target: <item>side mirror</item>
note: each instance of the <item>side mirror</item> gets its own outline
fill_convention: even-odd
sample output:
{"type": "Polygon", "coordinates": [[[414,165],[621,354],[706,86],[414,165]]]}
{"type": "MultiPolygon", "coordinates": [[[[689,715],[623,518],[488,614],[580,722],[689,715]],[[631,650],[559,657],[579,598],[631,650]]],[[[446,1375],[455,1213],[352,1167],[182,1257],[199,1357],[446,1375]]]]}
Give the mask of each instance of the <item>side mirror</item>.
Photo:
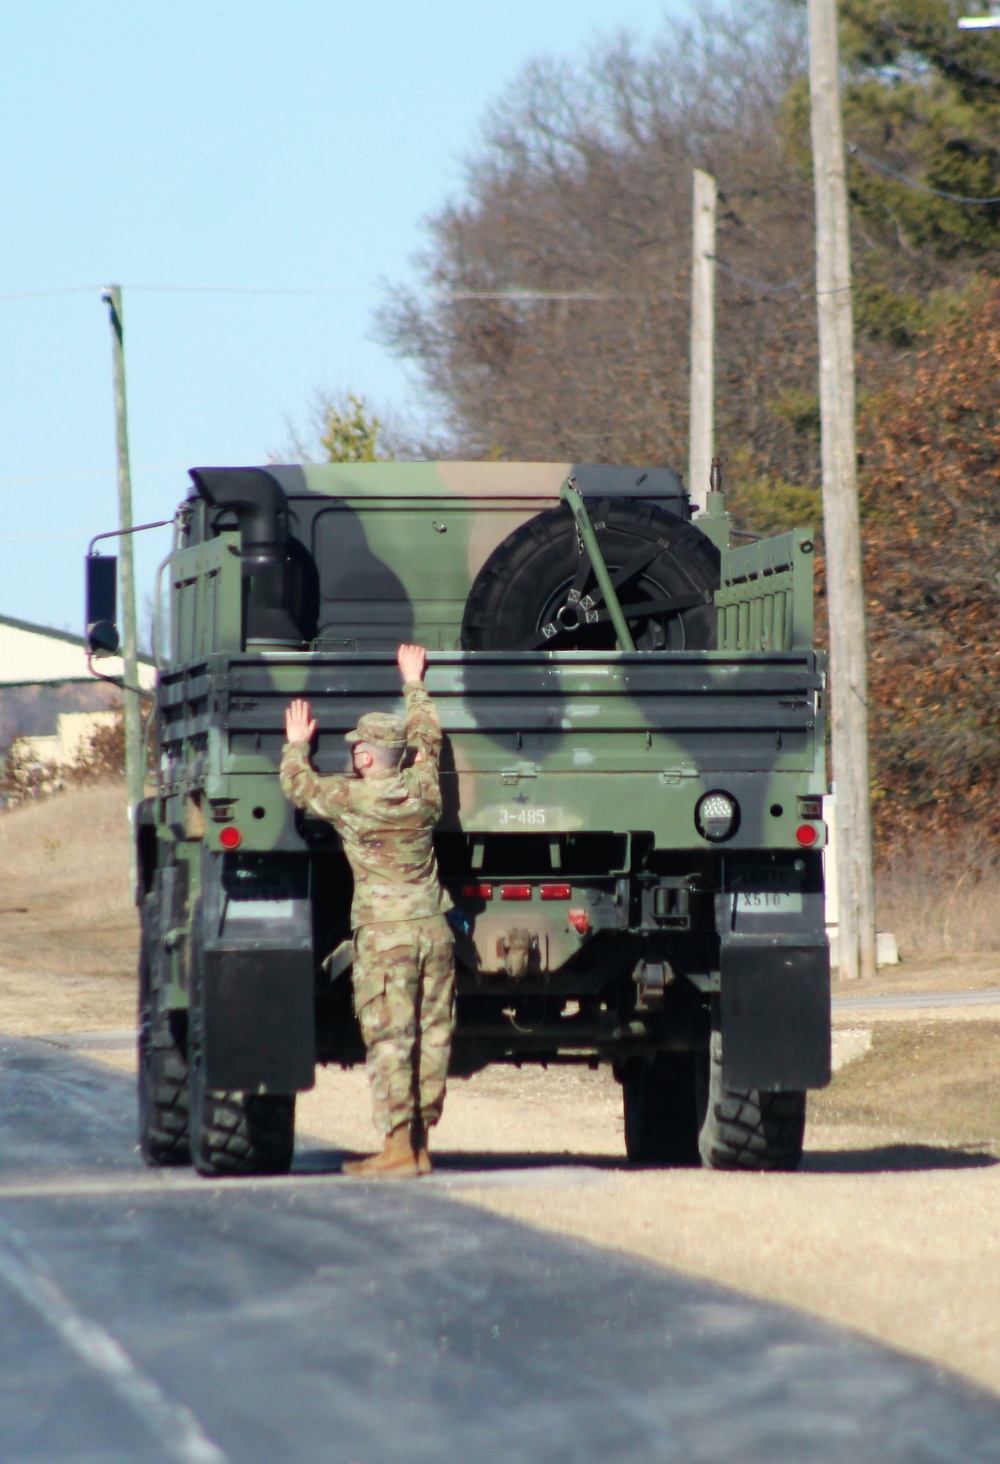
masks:
{"type": "Polygon", "coordinates": [[[120,638],[116,623],[117,599],[117,557],[91,554],[86,557],[86,649],[91,655],[110,656],[118,653],[120,638]]]}

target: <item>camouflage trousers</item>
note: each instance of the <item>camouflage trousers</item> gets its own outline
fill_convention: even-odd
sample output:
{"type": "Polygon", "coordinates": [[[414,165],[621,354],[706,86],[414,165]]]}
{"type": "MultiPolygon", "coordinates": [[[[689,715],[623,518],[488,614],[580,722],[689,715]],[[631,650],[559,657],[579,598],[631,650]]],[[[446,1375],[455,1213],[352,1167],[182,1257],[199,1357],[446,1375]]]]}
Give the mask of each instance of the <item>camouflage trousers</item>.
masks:
{"type": "Polygon", "coordinates": [[[419,1115],[427,1129],[438,1121],[442,1110],[455,1016],[455,987],[452,931],[443,915],[429,918],[362,925],[356,932],[353,980],[355,1008],[366,1050],[375,1126],[385,1134],[419,1115]]]}

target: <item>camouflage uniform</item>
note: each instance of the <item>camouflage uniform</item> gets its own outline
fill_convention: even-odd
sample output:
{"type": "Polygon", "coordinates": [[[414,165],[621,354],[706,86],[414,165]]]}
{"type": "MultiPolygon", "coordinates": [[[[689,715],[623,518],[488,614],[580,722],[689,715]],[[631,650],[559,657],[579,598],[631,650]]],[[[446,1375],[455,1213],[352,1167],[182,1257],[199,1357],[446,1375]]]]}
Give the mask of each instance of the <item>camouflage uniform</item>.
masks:
{"type": "Polygon", "coordinates": [[[399,739],[416,748],[420,759],[411,766],[367,775],[322,776],[311,767],[307,743],[286,744],[281,763],[281,787],[293,803],[331,821],[339,835],[355,879],[351,918],[355,933],[353,977],[355,1008],[366,1047],[376,1126],[385,1134],[419,1115],[428,1129],[440,1118],[454,1024],[454,941],[445,914],[453,902],[440,885],[432,837],[442,809],[438,772],[442,733],[436,707],[421,682],[405,684],[406,722],[370,713],[347,739],[391,746],[399,739]]]}

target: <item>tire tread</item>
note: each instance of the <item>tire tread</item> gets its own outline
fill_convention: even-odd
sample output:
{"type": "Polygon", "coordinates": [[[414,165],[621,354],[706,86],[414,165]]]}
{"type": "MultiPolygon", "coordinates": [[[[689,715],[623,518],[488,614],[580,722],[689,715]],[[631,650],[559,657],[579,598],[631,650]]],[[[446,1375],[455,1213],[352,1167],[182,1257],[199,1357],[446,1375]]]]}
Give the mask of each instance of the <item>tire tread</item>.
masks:
{"type": "Polygon", "coordinates": [[[711,1040],[708,1103],[699,1141],[702,1162],[707,1168],[752,1171],[794,1171],[801,1161],[806,1107],[805,1093],[796,1091],[776,1092],[728,1089],[722,1083],[722,1050],[719,1034],[714,1032],[711,1040]]]}
{"type": "Polygon", "coordinates": [[[196,1168],[201,1174],[219,1176],[243,1176],[287,1173],[291,1166],[294,1144],[295,1095],[260,1095],[208,1090],[203,1093],[197,1144],[194,1160],[196,1168]]]}

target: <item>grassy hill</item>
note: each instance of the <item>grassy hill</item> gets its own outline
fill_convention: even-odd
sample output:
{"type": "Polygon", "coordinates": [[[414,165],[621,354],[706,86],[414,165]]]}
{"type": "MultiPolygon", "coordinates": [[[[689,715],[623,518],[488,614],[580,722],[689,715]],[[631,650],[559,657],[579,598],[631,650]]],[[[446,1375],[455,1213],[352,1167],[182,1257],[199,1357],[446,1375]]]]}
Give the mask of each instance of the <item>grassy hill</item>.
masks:
{"type": "Polygon", "coordinates": [[[81,787],[51,798],[33,802],[0,815],[0,1030],[13,1032],[126,1027],[133,1024],[138,921],[129,891],[127,802],[123,782],[115,780],[81,787]]]}

